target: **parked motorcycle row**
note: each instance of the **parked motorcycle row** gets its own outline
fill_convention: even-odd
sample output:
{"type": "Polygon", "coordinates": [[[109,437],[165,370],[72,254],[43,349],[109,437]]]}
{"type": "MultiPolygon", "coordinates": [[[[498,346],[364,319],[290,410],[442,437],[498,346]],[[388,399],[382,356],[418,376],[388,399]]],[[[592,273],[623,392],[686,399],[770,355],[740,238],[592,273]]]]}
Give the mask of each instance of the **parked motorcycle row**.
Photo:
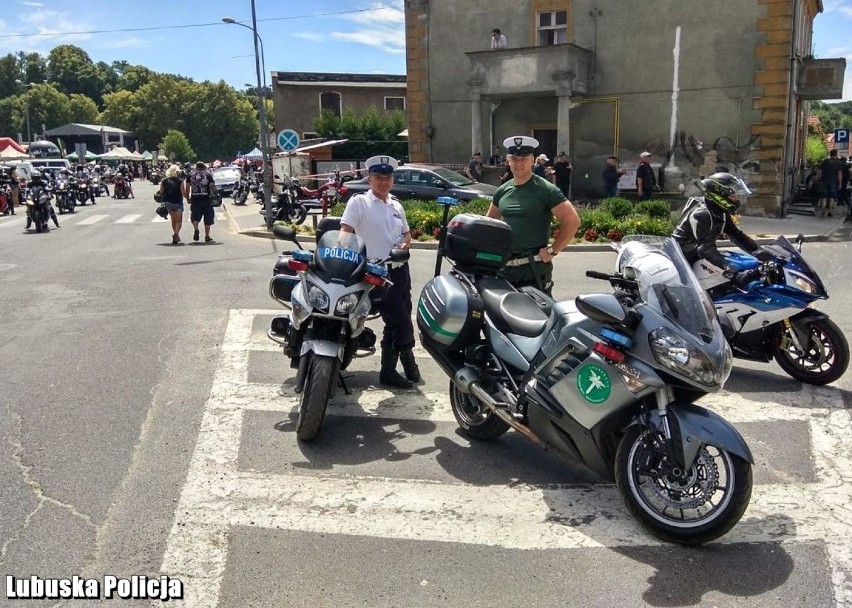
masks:
{"type": "MultiPolygon", "coordinates": [[[[347,193],[346,181],[336,169],[326,181],[315,189],[311,189],[302,185],[300,180],[286,175],[282,178],[275,174],[274,181],[281,189],[281,195],[272,195],[271,201],[272,215],[275,221],[282,221],[292,224],[298,225],[304,222],[310,209],[320,209],[324,218],[332,206],[344,200],[347,193]]],[[[260,177],[248,176],[243,175],[233,194],[235,204],[245,204],[249,193],[253,194],[255,201],[263,207],[258,213],[265,215],[265,200],[260,177]]]]}
{"type": "MultiPolygon", "coordinates": [[[[511,254],[511,230],[503,221],[461,213],[442,231],[435,277],[422,288],[416,309],[421,344],[449,378],[450,404],[461,433],[472,440],[494,441],[512,428],[539,445],[580,462],[617,487],[629,512],[652,534],[668,542],[696,545],[717,539],[732,529],[746,512],[753,489],[753,455],[740,433],[718,414],[695,403],[704,395],[721,390],[731,371],[732,356],[767,362],[775,358],[786,373],[801,381],[821,385],[838,379],[848,368],[849,349],[843,334],[826,315],[807,307],[815,300],[829,297],[820,278],[783,236],[755,256],[728,253],[737,269],[754,269],[754,281],[743,289],[698,264],[691,268],[673,238],[631,237],[618,245],[614,272],[587,271],[587,276],[607,282],[611,290],[557,302],[535,288],[516,289],[497,274],[511,254]],[[452,261],[450,272],[440,275],[440,259],[452,261]]],[[[273,319],[268,337],[281,345],[296,374],[295,387],[300,396],[296,436],[308,442],[320,433],[328,401],[340,387],[348,392],[342,373],[355,357],[373,353],[376,337],[364,324],[371,316],[370,290],[387,282],[387,264],[405,261],[409,253],[395,250],[387,260],[368,260],[362,239],[339,231],[339,217],[320,221],[315,251],[301,250],[292,228],[275,225],[275,236],[295,242],[300,249],[280,253],[269,286],[270,296],[292,312],[273,319]]]]}

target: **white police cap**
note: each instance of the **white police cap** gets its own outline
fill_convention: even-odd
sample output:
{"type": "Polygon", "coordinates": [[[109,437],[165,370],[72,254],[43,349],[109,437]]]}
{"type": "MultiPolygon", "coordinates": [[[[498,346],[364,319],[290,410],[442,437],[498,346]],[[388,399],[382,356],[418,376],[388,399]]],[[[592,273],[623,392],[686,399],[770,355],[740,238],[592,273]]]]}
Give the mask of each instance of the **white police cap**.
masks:
{"type": "Polygon", "coordinates": [[[512,136],[505,139],[503,145],[507,150],[507,154],[521,156],[534,154],[535,149],[539,146],[539,141],[532,137],[520,135],[518,136],[512,136]]]}
{"type": "Polygon", "coordinates": [[[392,174],[399,165],[398,161],[394,157],[383,155],[371,157],[365,161],[365,165],[370,173],[376,173],[388,175],[392,174]]]}

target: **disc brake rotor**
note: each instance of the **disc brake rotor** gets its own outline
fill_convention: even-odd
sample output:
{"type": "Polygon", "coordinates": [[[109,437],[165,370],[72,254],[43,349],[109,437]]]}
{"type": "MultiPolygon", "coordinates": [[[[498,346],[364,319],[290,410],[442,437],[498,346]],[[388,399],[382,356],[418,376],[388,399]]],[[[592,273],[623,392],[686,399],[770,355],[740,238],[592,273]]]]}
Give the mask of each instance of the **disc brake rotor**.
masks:
{"type": "Polygon", "coordinates": [[[718,465],[705,448],[701,450],[691,468],[683,478],[676,478],[668,476],[658,477],[652,487],[657,490],[658,499],[667,506],[676,509],[695,509],[707,503],[716,491],[719,477],[718,465]]]}

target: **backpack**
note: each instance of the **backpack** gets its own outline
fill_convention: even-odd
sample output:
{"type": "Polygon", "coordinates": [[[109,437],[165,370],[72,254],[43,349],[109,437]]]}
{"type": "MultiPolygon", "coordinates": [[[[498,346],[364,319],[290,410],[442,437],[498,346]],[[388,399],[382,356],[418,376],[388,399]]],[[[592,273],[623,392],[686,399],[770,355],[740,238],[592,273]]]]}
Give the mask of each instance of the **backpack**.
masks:
{"type": "Polygon", "coordinates": [[[212,182],[212,178],[206,172],[198,171],[193,171],[189,177],[191,199],[195,199],[210,198],[210,185],[212,182]]]}

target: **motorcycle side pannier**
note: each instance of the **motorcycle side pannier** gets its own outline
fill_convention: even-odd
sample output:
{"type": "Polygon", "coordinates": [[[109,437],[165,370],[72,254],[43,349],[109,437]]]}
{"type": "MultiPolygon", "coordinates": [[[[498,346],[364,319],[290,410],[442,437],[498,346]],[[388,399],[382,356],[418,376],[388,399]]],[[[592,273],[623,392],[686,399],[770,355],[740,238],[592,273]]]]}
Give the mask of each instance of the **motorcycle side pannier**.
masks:
{"type": "Polygon", "coordinates": [[[504,221],[478,215],[465,213],[454,216],[448,225],[443,254],[450,259],[462,270],[472,272],[494,272],[502,267],[512,254],[512,230],[504,221]]]}
{"type": "Polygon", "coordinates": [[[483,302],[476,291],[452,275],[439,275],[428,282],[422,291],[418,304],[417,320],[419,331],[444,350],[455,350],[478,341],[483,321],[483,302]]]}

